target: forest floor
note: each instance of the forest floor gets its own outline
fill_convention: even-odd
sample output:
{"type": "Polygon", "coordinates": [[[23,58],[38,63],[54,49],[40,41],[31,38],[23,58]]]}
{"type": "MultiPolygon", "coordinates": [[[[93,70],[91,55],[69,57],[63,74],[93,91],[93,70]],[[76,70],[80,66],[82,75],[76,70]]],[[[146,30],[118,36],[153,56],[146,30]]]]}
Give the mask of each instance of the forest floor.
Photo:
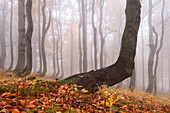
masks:
{"type": "Polygon", "coordinates": [[[136,91],[132,92],[128,90],[124,89],[110,89],[106,87],[108,86],[103,86],[100,90],[94,93],[88,93],[88,91],[84,89],[80,90],[81,86],[77,86],[76,84],[62,84],[57,81],[53,80],[48,80],[42,78],[34,77],[37,75],[32,75],[26,78],[17,78],[13,75],[0,72],[0,113],[58,113],[132,113],[130,112],[139,113],[143,112],[154,113],[170,113],[170,98],[161,96],[154,96],[144,92],[140,91],[136,91]]]}

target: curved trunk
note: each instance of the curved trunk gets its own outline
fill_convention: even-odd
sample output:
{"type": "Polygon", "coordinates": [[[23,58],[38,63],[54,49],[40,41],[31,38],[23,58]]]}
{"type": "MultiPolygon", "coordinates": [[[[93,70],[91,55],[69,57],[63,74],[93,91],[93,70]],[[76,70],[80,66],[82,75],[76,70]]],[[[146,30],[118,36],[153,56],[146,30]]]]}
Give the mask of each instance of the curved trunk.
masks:
{"type": "Polygon", "coordinates": [[[32,9],[32,0],[27,0],[26,7],[26,11],[28,26],[27,25],[26,39],[26,43],[27,57],[27,62],[26,66],[23,71],[25,76],[26,75],[27,75],[31,73],[32,69],[32,43],[31,42],[33,30],[33,26],[32,13],[31,15],[32,11],[31,13],[32,9]]]}
{"type": "Polygon", "coordinates": [[[127,0],[126,13],[126,24],[122,39],[122,41],[120,55],[116,63],[110,66],[98,70],[74,75],[63,80],[68,81],[69,81],[72,79],[76,80],[77,85],[81,85],[82,86],[91,92],[94,91],[98,90],[98,87],[102,85],[106,85],[111,86],[118,83],[127,78],[131,76],[134,68],[134,58],[136,53],[136,49],[137,37],[140,21],[140,9],[141,5],[140,4],[140,0],[127,0]]]}

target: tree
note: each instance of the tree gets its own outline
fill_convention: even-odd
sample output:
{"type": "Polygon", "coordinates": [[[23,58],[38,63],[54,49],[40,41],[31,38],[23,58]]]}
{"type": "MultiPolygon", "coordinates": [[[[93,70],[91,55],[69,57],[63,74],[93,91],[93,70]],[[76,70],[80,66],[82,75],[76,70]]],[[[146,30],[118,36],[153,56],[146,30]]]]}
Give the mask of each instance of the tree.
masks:
{"type": "Polygon", "coordinates": [[[41,21],[40,14],[40,6],[41,0],[38,0],[38,41],[39,53],[39,57],[40,65],[38,73],[41,73],[42,71],[42,60],[41,47],[41,31],[40,30],[41,26],[40,21],[41,21]]]}
{"type": "Polygon", "coordinates": [[[97,30],[95,25],[94,16],[95,11],[94,13],[95,0],[93,0],[92,5],[92,23],[93,31],[94,45],[94,69],[97,69],[97,30]]]}
{"type": "Polygon", "coordinates": [[[23,71],[24,75],[27,75],[31,73],[32,69],[32,44],[31,40],[32,40],[33,27],[32,12],[32,0],[27,0],[26,6],[26,10],[27,22],[28,23],[27,28],[26,37],[25,35],[26,39],[26,49],[27,55],[26,53],[27,57],[27,62],[25,67],[23,71]]]}
{"type": "Polygon", "coordinates": [[[86,13],[87,15],[86,10],[85,1],[83,0],[81,1],[82,9],[82,24],[83,28],[82,26],[83,31],[82,29],[83,33],[83,72],[86,72],[87,70],[87,65],[88,67],[87,60],[87,32],[86,17],[86,13]]]}
{"type": "Polygon", "coordinates": [[[141,6],[140,4],[140,0],[127,0],[126,11],[125,9],[126,17],[126,24],[122,39],[122,43],[121,48],[120,55],[116,63],[110,66],[93,71],[83,73],[74,75],[63,80],[77,79],[77,85],[80,85],[90,91],[94,91],[98,90],[98,87],[105,84],[106,85],[111,86],[122,81],[123,80],[131,76],[134,68],[134,59],[136,52],[137,35],[139,27],[140,21],[140,10],[141,6]]]}
{"type": "Polygon", "coordinates": [[[45,37],[48,30],[50,26],[51,16],[51,12],[49,9],[49,20],[47,26],[46,25],[46,17],[45,12],[46,4],[46,0],[43,0],[42,12],[43,16],[43,20],[42,33],[41,49],[42,54],[43,68],[42,72],[42,76],[45,76],[47,69],[46,57],[45,50],[45,37]]]}
{"type": "Polygon", "coordinates": [[[6,7],[7,3],[6,0],[4,0],[3,4],[4,2],[2,13],[2,21],[1,26],[2,24],[1,37],[0,43],[1,45],[1,55],[0,64],[0,68],[4,68],[5,64],[6,54],[6,45],[5,36],[5,32],[6,28],[5,30],[6,24],[6,7]]]}
{"type": "Polygon", "coordinates": [[[9,70],[11,70],[13,66],[14,57],[13,52],[13,42],[12,35],[13,29],[12,31],[13,23],[13,0],[11,0],[11,12],[10,25],[10,48],[11,46],[10,50],[11,58],[10,65],[8,69],[9,70]]]}
{"type": "Polygon", "coordinates": [[[162,26],[161,34],[162,32],[160,39],[160,45],[156,52],[156,59],[154,71],[154,94],[156,94],[157,90],[157,86],[156,82],[157,78],[157,73],[156,75],[158,64],[159,58],[159,54],[161,49],[163,45],[164,35],[164,14],[165,4],[165,0],[162,0],[163,6],[162,5],[161,18],[161,28],[162,26]]]}
{"type": "MultiPolygon", "coordinates": [[[[19,19],[18,23],[19,21],[18,26],[18,33],[19,31],[18,35],[19,33],[18,40],[18,58],[17,65],[14,71],[17,73],[18,73],[22,72],[25,66],[25,61],[26,63],[25,59],[26,55],[25,45],[26,47],[25,40],[25,0],[18,0],[18,15],[19,19]]],[[[18,76],[20,76],[19,74],[18,76]]]]}
{"type": "Polygon", "coordinates": [[[102,23],[103,19],[103,10],[104,4],[104,0],[100,0],[100,20],[99,27],[100,41],[101,42],[100,45],[101,43],[100,48],[100,68],[103,68],[103,58],[104,44],[105,40],[103,36],[102,25],[103,21],[102,23]]]}
{"type": "Polygon", "coordinates": [[[78,42],[79,46],[79,72],[82,73],[82,43],[81,45],[82,41],[81,31],[82,29],[82,17],[81,8],[81,4],[80,0],[78,0],[79,10],[79,19],[78,32],[78,38],[79,44],[78,42]]]}

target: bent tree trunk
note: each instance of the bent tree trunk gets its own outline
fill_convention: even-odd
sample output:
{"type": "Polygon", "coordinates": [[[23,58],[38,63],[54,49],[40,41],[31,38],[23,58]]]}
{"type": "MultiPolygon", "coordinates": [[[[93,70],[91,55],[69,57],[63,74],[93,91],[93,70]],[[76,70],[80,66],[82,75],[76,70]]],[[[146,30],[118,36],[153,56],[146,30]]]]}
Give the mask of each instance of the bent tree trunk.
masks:
{"type": "Polygon", "coordinates": [[[108,67],[97,70],[79,74],[75,75],[72,76],[63,80],[63,82],[67,81],[69,82],[75,80],[77,85],[81,85],[84,88],[90,91],[90,92],[97,91],[99,86],[104,85],[112,86],[113,85],[120,82],[125,79],[131,76],[134,68],[134,58],[136,53],[136,49],[137,35],[139,27],[140,21],[140,9],[141,5],[140,4],[140,0],[127,0],[126,13],[126,24],[122,39],[122,41],[120,55],[116,63],[108,67]]]}

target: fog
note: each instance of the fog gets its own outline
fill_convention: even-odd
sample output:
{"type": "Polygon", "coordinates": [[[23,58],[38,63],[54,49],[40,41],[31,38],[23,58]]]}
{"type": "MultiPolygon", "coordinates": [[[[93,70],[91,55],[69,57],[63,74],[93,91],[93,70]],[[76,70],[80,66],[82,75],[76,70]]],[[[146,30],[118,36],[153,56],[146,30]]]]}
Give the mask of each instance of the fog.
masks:
{"type": "MultiPolygon", "coordinates": [[[[149,80],[149,61],[151,51],[151,47],[153,47],[153,66],[151,71],[155,77],[154,69],[157,77],[156,81],[158,93],[168,94],[170,91],[170,39],[169,41],[170,33],[170,0],[152,0],[152,11],[149,11],[149,4],[148,0],[141,0],[141,21],[138,35],[136,52],[135,63],[136,89],[147,91],[149,80]],[[162,5],[164,1],[166,5],[162,5]],[[150,21],[149,17],[153,17],[150,21]],[[158,61],[156,54],[158,54],[158,61]]],[[[46,19],[46,27],[48,26],[49,16],[49,8],[51,11],[51,19],[49,28],[45,37],[45,50],[47,65],[47,69],[46,76],[52,76],[61,78],[65,78],[78,73],[85,72],[80,65],[80,62],[84,65],[82,60],[80,60],[80,52],[83,52],[83,38],[82,24],[83,24],[81,8],[81,4],[79,0],[47,0],[45,9],[46,19]]],[[[96,0],[94,4],[94,12],[93,21],[92,18],[93,0],[85,0],[85,21],[86,27],[87,61],[85,64],[87,68],[86,71],[87,71],[94,70],[109,66],[117,61],[121,46],[121,39],[125,26],[125,14],[126,0],[104,0],[102,12],[103,18],[101,18],[101,5],[100,0],[96,0]],[[93,27],[96,26],[96,53],[95,53],[94,38],[94,34],[93,27]],[[102,31],[103,38],[101,41],[101,32],[102,31]],[[95,63],[95,54],[97,59],[95,63]],[[103,48],[101,49],[102,44],[103,44],[103,48]],[[104,53],[101,53],[102,49],[104,53]]],[[[16,68],[18,59],[19,32],[19,20],[18,3],[20,0],[0,0],[0,69],[9,69],[11,62],[13,62],[12,67],[10,70],[14,70],[16,68]],[[13,61],[11,56],[13,52],[13,61]],[[11,1],[13,4],[11,8],[11,1]],[[13,14],[11,19],[11,13],[13,14]]],[[[31,74],[43,71],[40,68],[41,63],[40,56],[40,50],[39,45],[42,40],[43,30],[43,16],[42,12],[43,0],[37,0],[33,0],[32,11],[33,24],[32,47],[32,69],[31,74]]],[[[121,83],[123,88],[128,88],[130,82],[130,78],[128,78],[121,83]]],[[[25,19],[25,31],[26,33],[28,23],[25,19]]]]}

